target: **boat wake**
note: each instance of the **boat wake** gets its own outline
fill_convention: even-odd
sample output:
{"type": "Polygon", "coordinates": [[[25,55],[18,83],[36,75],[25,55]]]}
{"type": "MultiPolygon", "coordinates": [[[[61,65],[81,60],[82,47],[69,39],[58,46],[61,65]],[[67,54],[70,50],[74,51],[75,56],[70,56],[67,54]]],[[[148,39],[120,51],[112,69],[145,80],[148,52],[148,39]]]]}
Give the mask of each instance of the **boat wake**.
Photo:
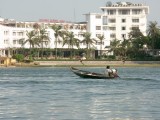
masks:
{"type": "Polygon", "coordinates": [[[119,79],[124,80],[134,80],[141,81],[139,80],[144,81],[160,81],[159,79],[153,78],[146,78],[134,77],[136,78],[132,77],[123,77],[119,79]]]}

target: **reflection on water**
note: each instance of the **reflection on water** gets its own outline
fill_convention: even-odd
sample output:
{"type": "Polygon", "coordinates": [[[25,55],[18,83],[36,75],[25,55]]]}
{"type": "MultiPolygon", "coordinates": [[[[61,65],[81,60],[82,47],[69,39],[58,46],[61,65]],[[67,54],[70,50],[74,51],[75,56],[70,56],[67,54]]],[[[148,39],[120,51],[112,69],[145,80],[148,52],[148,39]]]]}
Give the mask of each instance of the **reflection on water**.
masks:
{"type": "MultiPolygon", "coordinates": [[[[160,68],[118,68],[120,77],[121,78],[109,80],[101,79],[83,79],[75,75],[67,68],[57,68],[51,67],[49,68],[0,68],[0,119],[13,120],[45,120],[69,119],[100,120],[155,120],[160,118],[160,103],[159,98],[160,100],[160,74],[160,68]]],[[[104,68],[82,68],[93,71],[100,72],[100,73],[104,72],[104,68]]]]}

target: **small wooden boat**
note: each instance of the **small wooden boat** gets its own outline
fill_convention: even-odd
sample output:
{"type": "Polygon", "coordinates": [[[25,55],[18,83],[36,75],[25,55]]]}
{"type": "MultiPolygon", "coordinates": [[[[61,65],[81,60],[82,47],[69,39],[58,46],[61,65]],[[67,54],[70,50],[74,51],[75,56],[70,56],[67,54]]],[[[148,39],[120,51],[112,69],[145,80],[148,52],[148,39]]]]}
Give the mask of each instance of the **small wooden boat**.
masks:
{"type": "Polygon", "coordinates": [[[111,76],[110,77],[105,75],[106,74],[103,74],[92,72],[82,70],[72,67],[70,67],[71,71],[77,75],[83,78],[87,78],[98,79],[111,79],[119,77],[117,74],[114,74],[111,76]]]}

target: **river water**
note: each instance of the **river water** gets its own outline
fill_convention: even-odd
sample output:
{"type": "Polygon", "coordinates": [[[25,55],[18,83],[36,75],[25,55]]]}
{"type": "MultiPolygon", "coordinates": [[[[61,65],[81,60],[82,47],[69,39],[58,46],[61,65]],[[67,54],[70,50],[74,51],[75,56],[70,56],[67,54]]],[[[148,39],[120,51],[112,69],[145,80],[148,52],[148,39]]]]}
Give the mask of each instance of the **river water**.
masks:
{"type": "MultiPolygon", "coordinates": [[[[41,67],[33,68],[27,67],[29,68],[0,68],[0,120],[160,120],[160,68],[156,67],[126,67],[119,67],[118,70],[120,77],[121,78],[109,80],[101,79],[84,79],[79,77],[74,74],[66,67],[41,67]]],[[[104,68],[80,68],[86,70],[103,73],[104,72],[104,68]]]]}

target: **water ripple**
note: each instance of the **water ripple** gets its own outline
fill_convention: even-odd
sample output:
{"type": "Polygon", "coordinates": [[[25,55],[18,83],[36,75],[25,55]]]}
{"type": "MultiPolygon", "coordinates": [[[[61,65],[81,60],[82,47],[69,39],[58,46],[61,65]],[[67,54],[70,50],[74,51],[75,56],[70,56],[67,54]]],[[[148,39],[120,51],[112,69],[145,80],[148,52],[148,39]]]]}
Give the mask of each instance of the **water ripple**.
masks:
{"type": "MultiPolygon", "coordinates": [[[[121,77],[117,79],[108,80],[102,79],[83,79],[75,75],[67,68],[49,68],[0,68],[0,119],[13,120],[45,120],[43,119],[52,120],[66,119],[71,120],[105,120],[103,119],[110,120],[158,120],[160,117],[159,112],[160,114],[160,86],[160,69],[156,68],[118,68],[121,77]]],[[[99,72],[103,72],[103,68],[84,68],[86,69],[99,72]]]]}

